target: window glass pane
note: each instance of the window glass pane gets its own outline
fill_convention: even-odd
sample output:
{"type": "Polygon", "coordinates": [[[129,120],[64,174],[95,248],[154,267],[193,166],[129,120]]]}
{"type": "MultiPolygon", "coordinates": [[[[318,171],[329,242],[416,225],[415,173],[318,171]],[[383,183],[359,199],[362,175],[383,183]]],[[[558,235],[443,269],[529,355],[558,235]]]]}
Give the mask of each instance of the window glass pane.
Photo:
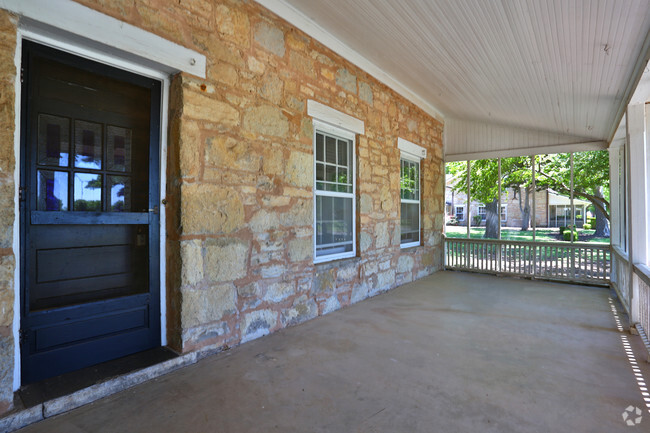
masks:
{"type": "Polygon", "coordinates": [[[324,136],[320,133],[316,133],[316,160],[319,161],[324,161],[324,136]]]}
{"type": "Polygon", "coordinates": [[[345,197],[333,197],[316,195],[316,257],[332,254],[348,252],[352,251],[353,247],[353,217],[352,213],[353,203],[353,198],[345,197]]]}
{"type": "Polygon", "coordinates": [[[77,120],[75,123],[75,167],[90,169],[102,169],[102,124],[77,120]]]}
{"type": "Polygon", "coordinates": [[[38,176],[37,199],[37,210],[42,211],[68,211],[68,173],[64,172],[44,170],[38,170],[38,176]]]}
{"type": "Polygon", "coordinates": [[[316,180],[320,181],[324,181],[325,179],[325,168],[324,164],[320,163],[316,163],[316,180]]]}
{"type": "Polygon", "coordinates": [[[336,139],[330,136],[326,136],[326,146],[325,161],[332,164],[336,164],[337,160],[336,156],[337,150],[336,143],[336,139]]]}
{"type": "Polygon", "coordinates": [[[107,166],[108,170],[116,171],[129,172],[131,171],[131,153],[132,143],[131,136],[132,134],[130,129],[122,128],[114,126],[107,126],[107,166]]]}
{"type": "Polygon", "coordinates": [[[346,141],[342,140],[338,140],[338,164],[342,166],[347,166],[348,162],[348,149],[349,143],[346,141]]]}
{"type": "Polygon", "coordinates": [[[102,176],[98,174],[86,173],[74,173],[74,183],[73,187],[74,191],[74,211],[101,211],[102,176]]]}
{"type": "Polygon", "coordinates": [[[43,165],[67,167],[69,162],[69,134],[70,136],[69,125],[70,121],[68,118],[55,116],[44,114],[39,114],[38,119],[38,164],[43,165]]]}
{"type": "MultiPolygon", "coordinates": [[[[571,155],[567,153],[539,155],[535,157],[536,163],[536,184],[538,192],[536,199],[536,207],[541,210],[536,217],[536,240],[542,242],[560,242],[571,241],[571,231],[568,227],[574,227],[573,233],[579,236],[573,240],[578,241],[583,228],[584,222],[581,215],[579,225],[575,225],[576,221],[576,215],[571,206],[571,155]]],[[[575,197],[574,202],[577,208],[583,203],[575,197]]]]}
{"type": "Polygon", "coordinates": [[[401,203],[401,243],[419,242],[420,238],[419,216],[419,204],[415,203],[401,203]]]}
{"type": "Polygon", "coordinates": [[[123,176],[108,176],[109,183],[108,188],[110,196],[109,199],[109,211],[118,212],[131,212],[131,182],[129,177],[123,176]]]}

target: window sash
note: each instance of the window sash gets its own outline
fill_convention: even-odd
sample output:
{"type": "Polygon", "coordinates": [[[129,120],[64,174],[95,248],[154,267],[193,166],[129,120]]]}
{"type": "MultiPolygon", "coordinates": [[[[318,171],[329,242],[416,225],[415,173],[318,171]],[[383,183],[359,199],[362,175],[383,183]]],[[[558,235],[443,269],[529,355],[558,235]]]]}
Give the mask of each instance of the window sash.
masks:
{"type": "Polygon", "coordinates": [[[401,202],[400,211],[400,247],[405,248],[420,245],[421,219],[420,196],[420,162],[402,158],[400,160],[400,198],[401,202]]]}
{"type": "Polygon", "coordinates": [[[324,262],[344,258],[356,256],[356,201],[354,192],[356,183],[355,142],[349,132],[335,128],[329,125],[322,125],[314,120],[314,212],[313,231],[314,235],[313,248],[314,263],[324,262]],[[329,174],[330,178],[325,178],[329,174]]]}

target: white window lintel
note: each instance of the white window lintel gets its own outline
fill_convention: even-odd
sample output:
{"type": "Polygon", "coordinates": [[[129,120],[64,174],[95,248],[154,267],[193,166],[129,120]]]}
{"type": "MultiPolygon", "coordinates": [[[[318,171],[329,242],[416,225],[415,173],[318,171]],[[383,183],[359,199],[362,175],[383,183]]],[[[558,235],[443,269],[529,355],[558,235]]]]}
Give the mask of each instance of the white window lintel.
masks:
{"type": "Polygon", "coordinates": [[[414,143],[400,137],[398,137],[398,148],[401,152],[401,157],[408,159],[412,159],[416,158],[418,162],[427,156],[427,149],[414,143]]]}
{"type": "Polygon", "coordinates": [[[307,100],[307,111],[309,116],[317,120],[354,133],[362,135],[365,133],[365,126],[363,121],[313,100],[307,100]]]}

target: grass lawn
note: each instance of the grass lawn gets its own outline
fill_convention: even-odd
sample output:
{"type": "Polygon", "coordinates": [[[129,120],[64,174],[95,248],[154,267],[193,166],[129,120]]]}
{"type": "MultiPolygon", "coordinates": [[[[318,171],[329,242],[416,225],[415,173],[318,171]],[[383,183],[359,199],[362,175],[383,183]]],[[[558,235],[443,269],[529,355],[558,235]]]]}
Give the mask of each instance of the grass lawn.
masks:
{"type": "MultiPolygon", "coordinates": [[[[508,227],[501,227],[501,240],[529,241],[533,241],[533,234],[532,230],[522,231],[518,228],[508,227]]],[[[536,241],[541,242],[565,242],[559,236],[559,228],[537,228],[536,241]]],[[[588,242],[609,244],[611,240],[607,237],[593,237],[595,230],[585,230],[579,229],[579,242],[588,242]]],[[[456,226],[446,225],[446,236],[450,238],[466,238],[467,229],[466,226],[456,226]]],[[[470,237],[473,239],[482,239],[485,232],[485,227],[471,227],[470,237]]]]}

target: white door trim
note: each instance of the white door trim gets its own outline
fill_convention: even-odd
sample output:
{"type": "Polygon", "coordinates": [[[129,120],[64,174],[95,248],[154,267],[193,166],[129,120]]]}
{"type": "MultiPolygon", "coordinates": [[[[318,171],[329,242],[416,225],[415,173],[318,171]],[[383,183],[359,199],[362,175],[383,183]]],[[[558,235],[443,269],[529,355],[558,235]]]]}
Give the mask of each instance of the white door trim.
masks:
{"type": "MultiPolygon", "coordinates": [[[[166,193],[166,173],[170,76],[168,72],[152,69],[149,64],[145,66],[114,54],[109,55],[104,52],[96,51],[82,42],[78,44],[73,43],[68,37],[58,38],[52,30],[43,34],[29,25],[25,26],[20,25],[18,31],[15,57],[16,77],[20,77],[22,58],[22,43],[24,39],[29,40],[137,74],[161,81],[160,144],[160,201],[159,205],[160,213],[160,304],[161,346],[167,345],[166,292],[166,243],[166,215],[165,208],[162,202],[166,193]]],[[[15,188],[14,195],[14,210],[15,214],[14,225],[13,248],[15,259],[14,286],[14,312],[13,323],[14,351],[14,369],[13,388],[15,392],[21,385],[21,357],[19,339],[21,308],[20,269],[20,224],[19,211],[20,157],[21,93],[22,89],[20,79],[15,79],[15,122],[14,145],[15,162],[14,175],[15,188]]],[[[110,35],[106,34],[106,39],[110,41],[110,35]]]]}

